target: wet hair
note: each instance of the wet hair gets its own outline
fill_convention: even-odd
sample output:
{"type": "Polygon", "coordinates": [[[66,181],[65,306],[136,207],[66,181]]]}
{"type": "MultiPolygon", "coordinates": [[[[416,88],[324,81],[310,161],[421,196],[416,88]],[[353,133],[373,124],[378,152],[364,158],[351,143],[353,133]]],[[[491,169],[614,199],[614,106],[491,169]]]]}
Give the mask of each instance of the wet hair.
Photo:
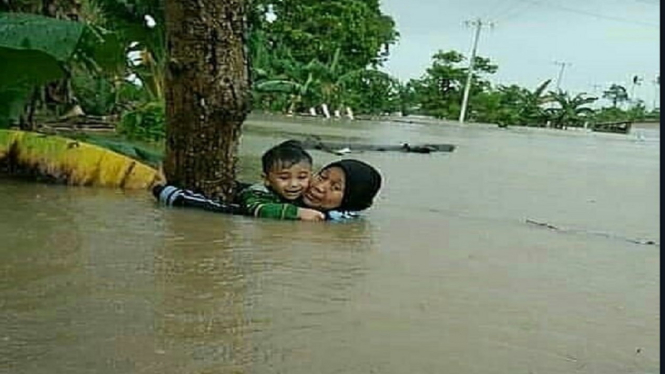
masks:
{"type": "Polygon", "coordinates": [[[302,143],[296,140],[287,140],[273,147],[264,153],[262,157],[262,168],[264,173],[268,174],[275,166],[279,166],[283,168],[288,168],[298,163],[305,162],[311,165],[312,163],[312,156],[303,148],[302,143]]]}

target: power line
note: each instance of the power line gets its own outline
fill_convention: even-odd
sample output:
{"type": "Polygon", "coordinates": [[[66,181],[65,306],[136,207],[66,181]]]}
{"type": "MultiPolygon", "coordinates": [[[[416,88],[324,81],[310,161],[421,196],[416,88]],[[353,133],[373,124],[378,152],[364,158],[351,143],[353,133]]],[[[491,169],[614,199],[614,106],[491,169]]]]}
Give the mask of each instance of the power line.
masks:
{"type": "Polygon", "coordinates": [[[514,7],[512,12],[507,12],[500,16],[495,18],[496,21],[506,21],[515,17],[516,16],[521,14],[531,6],[531,4],[523,2],[521,2],[521,8],[520,6],[514,7]]]}
{"type": "Polygon", "coordinates": [[[507,0],[506,2],[502,4],[503,6],[496,7],[493,12],[490,12],[483,17],[487,18],[491,18],[496,19],[496,18],[512,11],[521,4],[521,0],[507,0]]]}
{"type": "Polygon", "coordinates": [[[512,1],[519,1],[517,0],[509,0],[505,3],[502,2],[502,0],[495,0],[491,5],[487,6],[485,6],[485,11],[478,17],[482,18],[486,18],[492,16],[493,18],[493,13],[494,13],[504,5],[511,2],[512,1]]]}
{"type": "Polygon", "coordinates": [[[650,0],[635,0],[635,1],[647,4],[654,5],[660,5],[660,1],[658,0],[648,1],[650,0]]]}
{"type": "Polygon", "coordinates": [[[604,15],[572,8],[567,7],[550,3],[544,3],[539,1],[531,0],[518,0],[525,2],[537,5],[542,5],[561,10],[583,15],[591,16],[596,18],[609,20],[640,25],[659,28],[661,26],[646,22],[619,17],[604,15]]]}

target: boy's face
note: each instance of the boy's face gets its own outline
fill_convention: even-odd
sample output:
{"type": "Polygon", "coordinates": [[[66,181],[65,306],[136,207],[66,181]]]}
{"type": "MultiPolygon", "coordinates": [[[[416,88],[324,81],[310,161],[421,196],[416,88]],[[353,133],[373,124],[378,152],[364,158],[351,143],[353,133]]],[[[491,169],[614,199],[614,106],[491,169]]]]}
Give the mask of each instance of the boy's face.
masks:
{"type": "Polygon", "coordinates": [[[278,162],[272,168],[267,175],[263,175],[264,183],[269,186],[278,194],[282,197],[288,200],[297,200],[308,187],[311,175],[311,164],[303,161],[286,167],[278,162]]]}

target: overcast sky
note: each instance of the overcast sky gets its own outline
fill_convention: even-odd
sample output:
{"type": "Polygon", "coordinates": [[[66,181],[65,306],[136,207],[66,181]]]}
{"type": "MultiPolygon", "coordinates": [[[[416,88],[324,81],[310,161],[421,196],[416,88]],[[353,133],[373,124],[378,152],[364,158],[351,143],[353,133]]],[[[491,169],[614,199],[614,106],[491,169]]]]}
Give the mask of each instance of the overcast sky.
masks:
{"type": "Polygon", "coordinates": [[[659,99],[653,82],[659,73],[660,59],[660,0],[382,0],[382,11],[394,18],[401,36],[399,42],[393,47],[388,61],[383,69],[402,80],[420,77],[431,64],[431,56],[438,50],[458,50],[468,57],[471,51],[474,29],[464,22],[478,19],[495,25],[481,28],[477,54],[486,57],[499,66],[499,71],[489,78],[495,84],[516,84],[532,89],[547,78],[554,78],[549,88],[554,89],[560,68],[554,61],[566,63],[560,87],[572,93],[585,92],[599,96],[612,83],[623,84],[631,93],[633,76],[637,75],[645,80],[635,88],[635,96],[644,100],[648,108],[652,107],[654,98],[659,99]]]}

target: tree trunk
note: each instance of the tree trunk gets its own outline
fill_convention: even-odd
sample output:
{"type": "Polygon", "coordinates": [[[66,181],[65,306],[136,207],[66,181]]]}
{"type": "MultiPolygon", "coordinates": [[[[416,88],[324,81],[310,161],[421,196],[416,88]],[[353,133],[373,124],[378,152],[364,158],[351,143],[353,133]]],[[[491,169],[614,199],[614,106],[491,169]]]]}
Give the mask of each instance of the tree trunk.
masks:
{"type": "Polygon", "coordinates": [[[241,126],[249,110],[250,94],[249,69],[245,44],[245,0],[168,0],[165,4],[168,61],[166,76],[166,153],[164,169],[167,180],[172,184],[202,193],[209,197],[230,201],[234,196],[237,154],[241,126]]]}

